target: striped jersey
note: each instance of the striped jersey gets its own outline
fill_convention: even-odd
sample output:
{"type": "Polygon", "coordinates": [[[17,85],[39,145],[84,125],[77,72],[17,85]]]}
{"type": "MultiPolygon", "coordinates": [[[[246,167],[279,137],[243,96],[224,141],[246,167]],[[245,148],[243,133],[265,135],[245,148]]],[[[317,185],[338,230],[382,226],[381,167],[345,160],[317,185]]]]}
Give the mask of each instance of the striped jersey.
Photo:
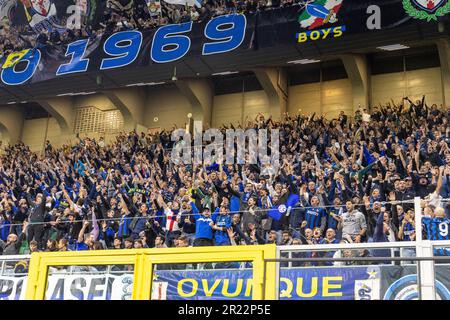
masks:
{"type": "Polygon", "coordinates": [[[424,226],[426,230],[427,234],[427,239],[430,240],[448,240],[450,239],[449,235],[449,231],[450,221],[448,218],[439,218],[423,217],[422,219],[422,223],[424,226]]]}
{"type": "Polygon", "coordinates": [[[320,227],[321,223],[322,217],[326,217],[327,215],[326,211],[322,208],[316,207],[312,208],[310,208],[306,209],[305,216],[305,220],[307,221],[306,228],[313,229],[316,227],[320,227]]]}
{"type": "Polygon", "coordinates": [[[409,222],[408,222],[404,225],[403,230],[403,241],[412,241],[411,239],[411,235],[415,233],[415,226],[409,222]]]}
{"type": "Polygon", "coordinates": [[[330,209],[328,216],[327,225],[327,229],[330,228],[336,230],[337,230],[338,222],[334,217],[333,219],[333,215],[338,217],[341,216],[343,212],[343,208],[341,207],[334,207],[330,209]]]}
{"type": "MultiPolygon", "coordinates": [[[[426,217],[422,217],[422,223],[426,231],[428,241],[429,240],[450,240],[449,231],[450,223],[450,219],[446,218],[442,218],[434,217],[436,218],[426,217]]],[[[443,255],[447,256],[450,255],[450,250],[446,248],[434,248],[434,255],[443,255]]]]}
{"type": "Polygon", "coordinates": [[[118,233],[118,237],[122,238],[126,238],[130,236],[131,232],[130,227],[132,221],[132,217],[130,213],[129,215],[123,215],[119,223],[118,233]]]}

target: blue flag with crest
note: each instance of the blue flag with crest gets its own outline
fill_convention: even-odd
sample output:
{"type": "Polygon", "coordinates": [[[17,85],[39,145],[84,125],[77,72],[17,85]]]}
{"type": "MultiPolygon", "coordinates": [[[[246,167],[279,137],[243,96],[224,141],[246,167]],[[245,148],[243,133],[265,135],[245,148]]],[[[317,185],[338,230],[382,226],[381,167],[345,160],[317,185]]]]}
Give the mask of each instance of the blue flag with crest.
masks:
{"type": "Polygon", "coordinates": [[[273,206],[269,211],[268,213],[269,217],[270,217],[275,220],[278,221],[282,218],[282,216],[286,214],[290,208],[294,207],[296,204],[300,199],[299,195],[295,194],[290,194],[285,204],[281,204],[277,206],[273,206]]]}

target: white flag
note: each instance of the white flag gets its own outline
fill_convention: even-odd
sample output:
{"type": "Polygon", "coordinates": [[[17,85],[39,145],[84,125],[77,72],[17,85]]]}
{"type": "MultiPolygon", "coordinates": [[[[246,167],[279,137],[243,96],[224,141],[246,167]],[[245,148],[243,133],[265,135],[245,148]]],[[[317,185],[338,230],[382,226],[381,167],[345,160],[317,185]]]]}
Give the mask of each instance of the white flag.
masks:
{"type": "Polygon", "coordinates": [[[13,0],[0,0],[0,19],[7,18],[9,17],[9,13],[12,7],[15,6],[15,1],[13,0]]]}
{"type": "Polygon", "coordinates": [[[158,0],[146,0],[148,9],[150,14],[150,16],[157,16],[161,14],[161,2],[158,0]]]}
{"type": "Polygon", "coordinates": [[[199,0],[163,0],[167,3],[177,5],[183,5],[194,6],[194,5],[200,8],[201,6],[201,1],[199,0]]]}

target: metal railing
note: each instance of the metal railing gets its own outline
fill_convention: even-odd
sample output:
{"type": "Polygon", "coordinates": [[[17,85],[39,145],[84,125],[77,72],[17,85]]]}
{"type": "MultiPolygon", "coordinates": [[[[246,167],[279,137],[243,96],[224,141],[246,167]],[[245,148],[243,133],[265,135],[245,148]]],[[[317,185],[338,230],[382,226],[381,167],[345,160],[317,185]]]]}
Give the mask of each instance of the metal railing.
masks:
{"type": "Polygon", "coordinates": [[[62,275],[60,274],[69,275],[99,275],[97,274],[106,275],[116,275],[133,274],[135,270],[113,270],[114,265],[100,265],[106,269],[104,270],[97,270],[95,265],[87,265],[83,266],[68,266],[65,268],[53,268],[49,270],[49,276],[56,275],[62,275]],[[83,268],[88,268],[88,270],[79,270],[83,268]]]}
{"type": "Polygon", "coordinates": [[[330,244],[311,245],[281,246],[277,247],[276,259],[266,259],[265,263],[272,262],[276,263],[276,298],[279,299],[280,293],[279,282],[280,284],[280,263],[288,263],[288,268],[292,267],[292,262],[314,262],[318,263],[331,262],[384,262],[388,261],[392,263],[397,262],[417,262],[418,290],[421,299],[428,300],[434,300],[436,297],[434,261],[449,261],[450,257],[434,256],[434,249],[438,247],[450,247],[450,241],[439,241],[419,240],[421,241],[399,242],[375,243],[330,244]],[[291,254],[296,253],[327,252],[345,250],[370,250],[372,249],[390,249],[392,255],[379,257],[362,257],[340,258],[325,257],[309,258],[293,258],[291,254]],[[416,256],[410,257],[394,256],[395,251],[403,252],[400,250],[406,248],[414,248],[416,256]],[[287,258],[282,255],[286,253],[288,254],[287,258]]]}
{"type": "MultiPolygon", "coordinates": [[[[29,261],[31,256],[29,255],[10,255],[8,256],[0,256],[0,276],[10,276],[11,274],[20,275],[16,273],[14,273],[14,268],[17,263],[25,260],[29,261]]],[[[22,275],[27,275],[27,273],[19,273],[22,275]]]]}
{"type": "MultiPolygon", "coordinates": [[[[264,266],[268,263],[276,263],[276,279],[275,283],[276,289],[276,298],[279,299],[280,267],[280,263],[286,263],[288,268],[293,267],[292,262],[384,262],[388,261],[391,263],[399,262],[416,263],[417,273],[417,281],[419,285],[420,298],[425,299],[436,299],[435,277],[436,278],[434,261],[448,261],[448,257],[435,257],[435,248],[446,247],[450,248],[450,241],[431,241],[422,239],[422,232],[420,198],[414,198],[416,221],[416,241],[373,243],[330,244],[308,245],[277,246],[275,259],[268,259],[264,260],[264,266]],[[334,258],[330,257],[312,258],[294,258],[292,253],[331,252],[341,250],[390,250],[390,255],[374,257],[358,257],[344,258],[338,257],[334,258]],[[415,257],[402,257],[402,252],[406,249],[414,249],[415,257]]],[[[19,275],[14,272],[14,267],[17,262],[25,260],[30,260],[31,255],[17,255],[13,256],[0,256],[0,276],[8,276],[12,274],[19,275]]],[[[80,274],[73,267],[69,266],[66,270],[62,271],[55,270],[54,274],[60,273],[71,274],[80,274]]],[[[119,273],[108,266],[106,270],[100,272],[109,274],[119,273]]],[[[93,262],[89,260],[87,265],[93,262]]]]}
{"type": "MultiPolygon", "coordinates": [[[[420,300],[435,300],[436,298],[434,284],[432,289],[434,293],[432,296],[423,294],[423,288],[427,289],[422,281],[422,276],[421,262],[428,262],[432,261],[433,263],[438,261],[445,262],[450,262],[450,257],[437,256],[439,257],[368,257],[339,258],[290,258],[270,259],[266,259],[265,263],[275,262],[277,264],[285,262],[311,262],[315,263],[326,262],[352,262],[350,263],[359,262],[385,262],[386,260],[393,261],[411,261],[417,262],[417,275],[418,273],[417,282],[417,287],[418,295],[420,300]]],[[[277,273],[276,294],[276,300],[280,300],[280,291],[279,284],[280,282],[279,273],[277,273]]],[[[279,272],[279,267],[277,267],[277,272],[279,272]]],[[[433,285],[434,283],[434,276],[433,278],[433,285]]]]}

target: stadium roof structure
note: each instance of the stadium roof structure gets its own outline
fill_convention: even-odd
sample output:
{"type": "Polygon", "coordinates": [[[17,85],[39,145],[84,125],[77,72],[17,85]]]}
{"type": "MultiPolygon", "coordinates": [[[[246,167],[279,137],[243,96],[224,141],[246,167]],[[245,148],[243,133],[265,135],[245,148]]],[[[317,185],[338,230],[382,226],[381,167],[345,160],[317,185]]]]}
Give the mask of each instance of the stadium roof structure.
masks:
{"type": "MultiPolygon", "coordinates": [[[[398,26],[360,33],[348,33],[343,37],[298,43],[294,37],[291,43],[285,43],[252,50],[230,52],[223,54],[203,56],[187,56],[173,62],[161,64],[151,64],[145,67],[131,67],[124,69],[100,70],[69,75],[48,80],[16,86],[0,86],[0,104],[17,103],[76,93],[87,94],[133,85],[162,85],[172,82],[172,75],[176,66],[177,79],[208,78],[218,74],[232,74],[237,71],[242,72],[248,72],[261,67],[290,67],[294,65],[301,68],[304,63],[339,59],[342,55],[351,54],[368,54],[383,51],[383,47],[395,45],[392,49],[412,48],[433,45],[436,40],[447,38],[450,34],[450,22],[445,18],[438,23],[433,21],[417,20],[409,17],[410,22],[398,26]]],[[[262,26],[259,37],[266,37],[264,30],[269,30],[271,25],[262,26]]],[[[359,22],[365,24],[366,17],[359,22]]]]}

